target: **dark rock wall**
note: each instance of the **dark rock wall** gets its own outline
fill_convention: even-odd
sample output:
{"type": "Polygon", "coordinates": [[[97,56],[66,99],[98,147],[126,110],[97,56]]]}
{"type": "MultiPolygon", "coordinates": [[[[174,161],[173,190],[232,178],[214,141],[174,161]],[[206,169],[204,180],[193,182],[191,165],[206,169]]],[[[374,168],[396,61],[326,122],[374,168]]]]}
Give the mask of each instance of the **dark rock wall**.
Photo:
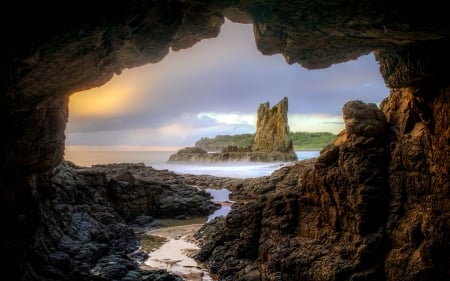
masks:
{"type": "MultiPolygon", "coordinates": [[[[64,162],[49,173],[43,174],[34,179],[36,187],[33,193],[33,204],[22,209],[32,210],[33,214],[18,214],[19,220],[25,220],[28,225],[23,228],[28,237],[17,237],[11,241],[16,241],[16,244],[9,244],[10,250],[1,254],[8,258],[3,261],[5,280],[92,280],[96,274],[91,274],[90,270],[95,267],[99,259],[103,258],[112,261],[113,257],[126,255],[138,249],[139,245],[134,233],[114,209],[107,199],[107,185],[108,181],[104,172],[88,171],[78,173],[74,167],[64,162]]],[[[140,274],[136,263],[128,259],[128,267],[115,277],[124,276],[130,271],[140,274]]],[[[12,224],[4,229],[11,232],[16,230],[12,224]]],[[[26,236],[17,231],[15,235],[26,236]]]]}
{"type": "Polygon", "coordinates": [[[130,225],[147,226],[152,222],[150,215],[154,218],[167,218],[199,216],[208,216],[218,207],[211,200],[211,195],[192,186],[183,185],[181,177],[171,172],[155,170],[142,164],[122,164],[100,165],[93,168],[77,167],[70,163],[64,161],[49,173],[42,174],[33,180],[36,187],[31,194],[21,196],[27,200],[18,210],[25,209],[28,213],[9,214],[12,219],[18,217],[17,221],[11,219],[5,222],[2,244],[2,255],[9,257],[2,262],[4,280],[142,280],[144,273],[138,268],[138,263],[143,262],[146,254],[139,251],[139,242],[134,230],[130,225]],[[138,218],[144,218],[143,223],[138,218]]]}
{"type": "Polygon", "coordinates": [[[384,227],[387,216],[388,187],[387,172],[388,155],[386,150],[387,142],[386,118],[379,108],[356,101],[347,103],[343,108],[347,129],[340,134],[334,144],[325,148],[317,160],[300,162],[290,167],[284,167],[258,183],[252,182],[243,183],[243,189],[255,189],[250,203],[238,205],[223,221],[216,221],[210,226],[206,224],[197,236],[202,237],[204,245],[197,258],[210,264],[210,268],[223,277],[239,276],[238,280],[250,280],[251,276],[260,280],[384,280],[384,259],[387,249],[384,227]],[[249,256],[235,249],[252,249],[253,255],[249,256]],[[235,225],[233,221],[245,221],[243,225],[235,225]],[[254,186],[266,191],[261,194],[254,186]],[[250,236],[249,233],[256,233],[257,237],[250,236]],[[237,233],[230,237],[230,233],[237,233]]]}
{"type": "Polygon", "coordinates": [[[389,99],[384,102],[382,106],[386,113],[390,124],[390,144],[389,185],[390,189],[389,212],[386,228],[392,249],[386,259],[386,273],[390,280],[395,280],[395,276],[404,276],[405,280],[444,280],[450,276],[450,270],[443,264],[449,264],[450,260],[449,250],[450,244],[448,240],[450,229],[449,217],[450,199],[449,195],[450,167],[449,161],[450,157],[448,117],[449,103],[440,101],[450,100],[449,88],[443,89],[415,88],[405,88],[391,92],[389,99]],[[432,94],[436,98],[429,98],[432,94]]]}
{"type": "Polygon", "coordinates": [[[300,162],[291,167],[285,167],[275,172],[267,179],[223,182],[237,194],[236,199],[250,202],[237,205],[227,218],[204,226],[197,236],[203,240],[202,250],[198,256],[199,260],[207,262],[211,269],[223,277],[240,276],[241,280],[365,280],[447,280],[450,275],[448,267],[450,257],[448,236],[450,231],[449,216],[450,201],[449,192],[449,148],[448,103],[450,92],[448,88],[431,87],[428,81],[421,83],[418,78],[415,85],[425,85],[392,90],[389,97],[384,100],[379,111],[374,105],[366,105],[360,102],[350,102],[344,105],[343,112],[346,128],[337,138],[333,144],[323,149],[318,159],[300,162]],[[235,249],[253,249],[253,257],[243,254],[235,249]],[[249,233],[257,233],[258,237],[245,240],[249,233]],[[235,220],[245,221],[245,226],[236,226],[235,220]],[[250,231],[247,226],[255,227],[250,231]]]}
{"type": "Polygon", "coordinates": [[[405,280],[446,280],[450,275],[450,271],[443,265],[449,263],[450,256],[448,252],[450,245],[448,240],[450,228],[449,217],[450,199],[449,195],[450,171],[450,144],[449,113],[450,90],[443,70],[447,67],[449,58],[444,53],[448,43],[444,41],[430,43],[437,46],[432,53],[421,43],[408,47],[400,48],[395,52],[378,52],[377,59],[383,62],[382,72],[388,84],[399,88],[391,91],[390,96],[381,104],[389,123],[389,150],[390,154],[389,173],[389,185],[390,189],[389,212],[386,229],[392,249],[386,259],[386,274],[392,281],[398,276],[404,276],[405,280]]]}
{"type": "MultiPolygon", "coordinates": [[[[322,68],[376,51],[381,73],[392,92],[382,107],[387,120],[386,148],[369,137],[359,138],[358,134],[348,135],[349,141],[342,139],[338,150],[331,148],[323,154],[316,169],[292,172],[295,177],[286,181],[293,186],[302,186],[300,190],[270,200],[253,208],[281,217],[282,225],[280,229],[267,220],[258,222],[259,211],[255,212],[253,226],[261,229],[253,234],[244,232],[245,249],[251,249],[248,259],[253,259],[255,254],[253,242],[263,236],[263,229],[268,229],[280,237],[295,236],[299,233],[310,234],[288,245],[278,243],[264,252],[261,271],[269,274],[268,280],[278,279],[284,274],[319,280],[448,280],[449,218],[449,81],[447,69],[450,61],[448,52],[450,29],[445,1],[420,2],[358,1],[161,1],[95,2],[81,0],[62,4],[18,1],[6,3],[0,23],[4,43],[1,54],[0,109],[0,219],[7,227],[0,233],[3,274],[11,279],[39,280],[27,273],[49,266],[49,256],[36,258],[32,254],[52,245],[36,236],[44,226],[43,220],[61,223],[57,213],[40,211],[40,207],[57,188],[43,186],[37,179],[60,164],[64,149],[64,130],[68,115],[67,104],[68,94],[102,85],[123,69],[160,61],[170,50],[189,47],[202,39],[216,36],[226,16],[238,22],[253,22],[257,48],[264,54],[282,53],[288,63],[298,63],[307,68],[322,68]],[[328,233],[323,239],[311,239],[312,233],[328,233]],[[292,249],[291,256],[281,258],[284,249],[292,249]],[[380,218],[373,213],[381,201],[380,218]],[[299,245],[304,245],[301,259],[297,257],[299,245]],[[322,178],[308,183],[307,178],[322,178]],[[316,214],[316,219],[302,219],[316,214]],[[334,169],[342,174],[335,177],[334,169]]],[[[59,260],[61,256],[54,254],[52,258],[59,260]]],[[[248,272],[258,272],[253,268],[247,268],[248,272]]],[[[66,236],[70,230],[62,229],[66,236]]]]}

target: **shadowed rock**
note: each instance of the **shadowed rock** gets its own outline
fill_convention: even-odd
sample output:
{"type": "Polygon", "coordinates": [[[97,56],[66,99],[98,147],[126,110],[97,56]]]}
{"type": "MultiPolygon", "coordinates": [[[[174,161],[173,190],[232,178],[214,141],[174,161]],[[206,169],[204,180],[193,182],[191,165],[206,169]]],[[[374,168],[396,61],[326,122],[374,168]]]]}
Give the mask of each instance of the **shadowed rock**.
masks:
{"type": "MultiPolygon", "coordinates": [[[[223,241],[237,241],[231,252],[229,243],[208,246],[212,252],[220,246],[237,257],[217,256],[215,269],[226,260],[229,264],[220,274],[250,280],[258,280],[261,271],[268,280],[288,280],[292,276],[300,275],[306,280],[365,280],[446,281],[450,279],[450,171],[450,82],[447,69],[450,64],[450,25],[446,1],[321,1],[300,0],[288,1],[111,1],[107,3],[80,0],[66,2],[8,1],[0,19],[4,44],[1,52],[0,113],[0,219],[5,227],[0,231],[1,274],[11,280],[98,280],[110,275],[96,267],[97,262],[106,265],[105,255],[112,261],[129,265],[123,259],[108,253],[110,246],[129,238],[126,228],[105,226],[112,217],[102,212],[103,205],[93,208],[87,203],[98,197],[94,191],[105,176],[83,175],[84,184],[75,185],[70,182],[50,184],[49,178],[58,178],[58,166],[63,158],[68,99],[71,93],[103,85],[122,70],[160,61],[170,50],[188,47],[203,39],[217,36],[225,16],[234,21],[253,24],[256,46],[264,55],[282,54],[289,64],[297,63],[309,69],[323,68],[373,52],[380,65],[380,72],[391,94],[381,105],[386,121],[387,132],[382,139],[382,119],[360,126],[366,120],[349,111],[349,130],[323,151],[316,163],[300,162],[289,168],[283,168],[262,181],[250,181],[247,195],[260,194],[262,199],[232,211],[226,221],[218,219],[217,228],[224,224],[223,241]],[[264,197],[280,185],[291,186],[285,192],[264,197]],[[84,244],[78,241],[92,236],[96,242],[84,244]],[[259,239],[267,242],[263,248],[254,246],[259,239]],[[240,260],[249,266],[244,270],[239,265],[240,260]]],[[[119,265],[113,277],[139,280],[132,271],[125,277],[119,265]]],[[[236,184],[236,189],[243,190],[247,185],[236,184]]]]}

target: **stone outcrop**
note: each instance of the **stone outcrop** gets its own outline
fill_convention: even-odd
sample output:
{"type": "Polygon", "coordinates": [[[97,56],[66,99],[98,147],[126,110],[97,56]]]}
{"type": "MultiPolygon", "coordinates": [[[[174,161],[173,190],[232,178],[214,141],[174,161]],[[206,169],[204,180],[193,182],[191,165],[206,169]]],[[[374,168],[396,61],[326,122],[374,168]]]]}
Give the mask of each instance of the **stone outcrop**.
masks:
{"type": "MultiPolygon", "coordinates": [[[[326,148],[315,165],[286,171],[286,177],[278,173],[277,180],[294,187],[295,191],[268,197],[232,212],[226,223],[237,227],[225,240],[230,241],[239,233],[242,249],[248,249],[247,262],[262,254],[261,271],[271,277],[256,275],[266,280],[280,280],[282,276],[302,275],[317,276],[319,268],[325,271],[319,280],[449,280],[449,232],[450,133],[449,126],[450,82],[447,69],[450,64],[450,24],[446,2],[358,1],[258,1],[153,1],[89,2],[81,0],[63,3],[9,1],[5,15],[0,18],[4,43],[1,53],[0,112],[0,219],[5,226],[0,233],[1,273],[10,280],[105,280],[106,274],[95,277],[65,274],[68,265],[76,272],[88,272],[94,268],[100,252],[109,251],[119,235],[103,235],[100,229],[93,232],[106,247],[95,244],[88,250],[72,239],[59,244],[47,237],[86,235],[85,220],[80,218],[78,209],[91,209],[85,204],[68,210],[63,217],[56,208],[69,191],[78,194],[72,198],[92,198],[86,188],[70,191],[48,183],[43,179],[54,176],[63,156],[68,98],[74,92],[100,86],[124,69],[160,61],[169,51],[189,47],[203,39],[217,36],[225,17],[233,21],[253,24],[256,46],[264,55],[282,54],[289,64],[297,63],[309,69],[323,68],[373,52],[380,66],[380,72],[391,91],[381,108],[386,117],[387,130],[383,158],[374,148],[382,150],[382,145],[371,146],[373,139],[355,134],[362,129],[354,127],[354,134],[341,136],[337,145],[326,148]],[[256,252],[253,242],[267,234],[266,229],[272,229],[274,242],[256,252]],[[64,253],[65,249],[79,249],[78,262],[71,263],[64,253]],[[381,178],[386,195],[371,192],[381,178]],[[277,224],[262,219],[264,214],[278,216],[277,224]],[[372,228],[373,208],[380,211],[382,218],[376,217],[372,228]],[[252,215],[245,213],[244,208],[254,208],[252,215]],[[315,234],[330,233],[321,240],[315,234]],[[242,229],[243,224],[260,233],[242,229]],[[298,244],[303,250],[301,259],[298,255],[298,244]],[[373,203],[387,201],[380,208],[373,203]],[[64,270],[53,270],[55,264],[64,270]],[[382,232],[376,236],[378,225],[382,232]],[[354,141],[357,146],[347,146],[354,141]]],[[[276,185],[273,177],[252,188],[259,193],[270,192],[276,185]]],[[[236,247],[237,261],[242,261],[242,251],[236,247]]],[[[259,272],[249,265],[246,272],[259,272]]],[[[120,262],[119,258],[112,256],[111,261],[120,262]]]]}
{"type": "Polygon", "coordinates": [[[346,127],[333,144],[323,149],[319,158],[298,162],[275,171],[270,177],[248,180],[219,179],[240,195],[232,198],[245,203],[236,204],[226,218],[219,218],[204,226],[196,235],[203,243],[198,259],[209,264],[211,270],[225,280],[239,275],[240,280],[445,280],[449,275],[448,269],[439,265],[449,262],[448,247],[448,241],[443,237],[448,234],[448,212],[442,210],[448,208],[450,200],[440,184],[432,190],[422,189],[426,184],[430,167],[421,160],[431,147],[424,149],[416,144],[428,133],[420,120],[409,128],[411,135],[402,141],[402,145],[394,148],[398,157],[390,159],[387,153],[392,147],[393,137],[401,130],[392,119],[395,115],[402,118],[411,118],[411,97],[404,92],[399,92],[386,99],[382,106],[388,116],[375,106],[356,101],[348,103],[342,108],[346,127]],[[420,165],[423,174],[417,175],[415,169],[404,169],[405,165],[409,167],[420,165]],[[413,149],[415,158],[404,159],[400,156],[413,149]],[[402,106],[401,114],[395,114],[390,109],[397,106],[402,106]],[[406,179],[414,177],[414,182],[406,179]]]}
{"type": "Polygon", "coordinates": [[[192,162],[212,162],[235,161],[273,162],[297,161],[297,156],[293,148],[292,140],[290,139],[287,113],[288,111],[288,100],[286,96],[275,106],[270,108],[269,102],[260,104],[257,114],[256,132],[251,145],[248,147],[228,146],[223,148],[220,152],[214,152],[210,153],[198,147],[187,147],[180,150],[173,154],[169,158],[169,162],[175,161],[192,162]]]}
{"type": "Polygon", "coordinates": [[[23,268],[24,280],[69,280],[183,280],[166,272],[141,270],[140,265],[149,255],[139,250],[139,241],[132,226],[154,226],[152,218],[169,218],[199,216],[208,216],[219,206],[212,202],[210,194],[195,187],[183,184],[183,178],[171,172],[155,170],[142,164],[123,164],[97,165],[91,168],[77,167],[70,163],[64,161],[55,168],[52,175],[42,176],[37,179],[37,185],[44,191],[37,203],[38,215],[43,220],[32,223],[40,223],[38,230],[34,235],[38,245],[30,253],[33,262],[46,265],[35,269],[32,263],[25,264],[23,268]]]}
{"type": "Polygon", "coordinates": [[[201,162],[207,159],[212,156],[208,156],[208,152],[200,148],[196,147],[186,147],[184,148],[179,150],[174,154],[170,155],[168,162],[169,161],[177,161],[196,162],[201,162]]]}
{"type": "Polygon", "coordinates": [[[374,105],[356,101],[345,104],[343,111],[346,127],[333,144],[325,148],[316,160],[302,161],[282,168],[276,171],[268,178],[260,179],[259,183],[241,182],[245,186],[234,192],[247,194],[244,203],[238,204],[226,218],[217,220],[205,226],[197,233],[197,237],[204,240],[198,258],[202,261],[207,261],[212,271],[225,279],[230,276],[241,276],[243,281],[248,279],[261,280],[355,280],[364,276],[364,280],[381,280],[384,275],[385,257],[389,242],[384,235],[384,228],[388,215],[387,164],[387,122],[383,112],[374,105]]]}
{"type": "Polygon", "coordinates": [[[117,212],[127,221],[131,221],[140,215],[149,215],[156,218],[167,218],[200,216],[207,216],[216,210],[218,206],[211,202],[211,196],[204,191],[191,186],[185,185],[178,175],[172,172],[164,170],[159,171],[150,167],[146,167],[143,163],[137,164],[117,164],[95,165],[91,168],[96,172],[104,172],[108,180],[107,188],[108,192],[108,198],[117,212]]]}
{"type": "Polygon", "coordinates": [[[290,134],[287,115],[288,111],[288,100],[285,96],[278,104],[271,108],[269,102],[264,103],[259,106],[257,113],[256,133],[250,149],[255,152],[264,152],[268,153],[275,152],[279,152],[291,154],[294,153],[292,141],[289,135],[290,134]]]}

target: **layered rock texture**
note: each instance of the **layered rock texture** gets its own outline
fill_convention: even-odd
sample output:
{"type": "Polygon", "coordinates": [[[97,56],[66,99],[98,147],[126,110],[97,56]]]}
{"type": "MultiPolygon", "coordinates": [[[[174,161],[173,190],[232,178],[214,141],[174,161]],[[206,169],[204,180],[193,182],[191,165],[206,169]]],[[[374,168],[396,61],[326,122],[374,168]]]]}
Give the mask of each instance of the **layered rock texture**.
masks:
{"type": "Polygon", "coordinates": [[[252,151],[263,152],[271,152],[276,151],[289,153],[293,153],[293,145],[289,135],[288,116],[287,118],[288,108],[288,100],[286,96],[278,104],[271,108],[269,102],[264,103],[259,106],[257,113],[256,133],[251,147],[252,151]]]}
{"type": "MultiPolygon", "coordinates": [[[[165,1],[89,2],[83,0],[57,3],[29,2],[8,2],[0,20],[4,42],[1,53],[0,112],[0,218],[4,226],[0,234],[1,273],[6,280],[143,280],[123,253],[133,250],[115,251],[129,233],[125,226],[112,226],[119,220],[115,214],[112,222],[102,215],[111,206],[93,203],[99,183],[91,177],[82,178],[85,183],[75,189],[70,185],[55,185],[48,180],[58,176],[58,166],[63,158],[68,98],[74,92],[100,86],[124,69],[160,61],[169,51],[187,48],[203,39],[217,36],[225,17],[236,22],[253,24],[256,45],[264,55],[282,54],[289,64],[297,63],[309,69],[322,68],[374,52],[390,94],[381,106],[381,112],[372,106],[357,103],[344,107],[346,130],[332,146],[326,148],[316,162],[302,162],[282,169],[270,177],[240,185],[239,189],[250,196],[252,190],[262,194],[235,208],[226,219],[215,222],[217,228],[233,231],[220,233],[221,240],[207,238],[200,258],[211,261],[211,268],[225,280],[292,280],[308,280],[449,280],[450,248],[450,160],[450,81],[447,70],[450,63],[450,23],[445,1],[420,2],[378,1],[304,1],[165,1]],[[119,274],[110,276],[100,270],[108,266],[119,274]],[[98,242],[85,244],[87,237],[98,242]]],[[[202,237],[209,237],[205,228],[202,237]]]]}
{"type": "Polygon", "coordinates": [[[230,188],[242,198],[233,198],[245,203],[238,204],[226,219],[218,219],[212,223],[204,226],[197,235],[203,240],[202,250],[197,257],[202,261],[208,261],[211,270],[226,278],[230,276],[240,276],[243,280],[384,280],[385,256],[389,242],[384,233],[388,210],[387,160],[386,148],[388,127],[385,115],[374,105],[354,101],[346,104],[343,109],[346,127],[333,144],[325,148],[318,159],[303,161],[276,171],[270,177],[241,183],[238,190],[234,181],[230,188]]]}
{"type": "Polygon", "coordinates": [[[293,148],[292,140],[290,139],[287,113],[288,111],[288,100],[286,96],[278,104],[271,108],[269,102],[260,104],[257,114],[256,132],[252,144],[248,147],[228,146],[224,148],[219,152],[209,153],[201,148],[197,147],[187,147],[170,156],[169,161],[198,162],[212,162],[235,161],[255,161],[262,162],[293,161],[297,160],[297,156],[293,148]]]}
{"type": "MultiPolygon", "coordinates": [[[[140,243],[136,235],[135,227],[154,227],[158,225],[153,218],[167,218],[205,216],[213,212],[217,207],[211,200],[211,195],[195,187],[184,184],[181,177],[171,172],[155,170],[142,164],[123,164],[97,165],[91,168],[78,167],[69,162],[62,161],[52,172],[35,178],[41,192],[39,196],[33,203],[36,211],[23,219],[34,219],[29,222],[37,228],[33,235],[36,244],[29,248],[27,262],[22,265],[20,275],[23,280],[178,280],[182,279],[164,272],[142,270],[140,266],[149,255],[139,249],[140,243]],[[42,265],[35,268],[35,264],[42,265]]],[[[10,276],[4,276],[4,280],[17,280],[10,276]]],[[[18,233],[15,235],[31,235],[26,233],[18,233]]],[[[7,265],[11,261],[3,260],[7,265]]]]}

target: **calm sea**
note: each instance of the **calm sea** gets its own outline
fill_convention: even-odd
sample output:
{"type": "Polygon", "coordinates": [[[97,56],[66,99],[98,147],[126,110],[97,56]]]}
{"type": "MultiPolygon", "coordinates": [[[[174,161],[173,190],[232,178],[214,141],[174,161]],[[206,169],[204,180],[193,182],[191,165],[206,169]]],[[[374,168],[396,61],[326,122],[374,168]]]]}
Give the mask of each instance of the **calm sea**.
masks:
{"type": "MultiPolygon", "coordinates": [[[[286,164],[282,162],[273,163],[247,162],[208,163],[207,164],[197,163],[168,163],[167,161],[171,155],[177,151],[74,151],[66,150],[64,159],[71,161],[80,166],[90,167],[95,164],[124,163],[143,163],[147,166],[162,170],[166,169],[177,173],[200,174],[219,176],[243,178],[256,177],[269,175],[275,170],[286,164]]],[[[296,151],[299,160],[313,158],[319,156],[319,151],[296,151]]]]}

